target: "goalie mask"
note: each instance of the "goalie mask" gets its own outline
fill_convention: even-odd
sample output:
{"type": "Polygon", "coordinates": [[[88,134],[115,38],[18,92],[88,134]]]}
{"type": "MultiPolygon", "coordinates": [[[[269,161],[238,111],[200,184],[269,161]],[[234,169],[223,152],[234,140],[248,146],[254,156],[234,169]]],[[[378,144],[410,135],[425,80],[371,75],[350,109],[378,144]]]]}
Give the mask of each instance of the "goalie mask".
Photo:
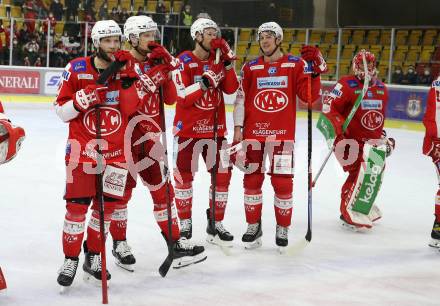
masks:
{"type": "Polygon", "coordinates": [[[22,142],[25,138],[25,131],[20,127],[12,125],[6,118],[4,114],[0,113],[0,164],[8,162],[14,158],[21,147],[22,142]]]}
{"type": "Polygon", "coordinates": [[[365,56],[367,67],[367,73],[371,81],[375,79],[377,75],[376,62],[375,55],[371,52],[370,52],[363,49],[362,50],[358,52],[355,56],[352,61],[352,69],[354,73],[360,80],[364,80],[365,78],[365,72],[363,60],[363,54],[365,54],[365,56]]]}

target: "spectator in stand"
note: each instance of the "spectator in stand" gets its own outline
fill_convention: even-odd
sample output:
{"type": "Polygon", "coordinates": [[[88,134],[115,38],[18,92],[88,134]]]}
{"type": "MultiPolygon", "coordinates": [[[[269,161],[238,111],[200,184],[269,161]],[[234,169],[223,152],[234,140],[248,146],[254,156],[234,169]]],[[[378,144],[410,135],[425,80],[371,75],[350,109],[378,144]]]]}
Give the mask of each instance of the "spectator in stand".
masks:
{"type": "Polygon", "coordinates": [[[430,69],[429,67],[425,67],[423,72],[424,73],[417,76],[417,84],[427,86],[431,86],[431,84],[433,80],[430,69]]]}
{"type": "Polygon", "coordinates": [[[51,62],[50,66],[55,67],[63,67],[67,65],[68,59],[68,53],[63,44],[61,41],[57,41],[59,42],[56,42],[53,48],[53,51],[50,57],[51,61],[51,62]]]}
{"type": "Polygon", "coordinates": [[[23,61],[23,65],[26,66],[31,66],[31,64],[29,58],[30,57],[25,57],[23,61]]]}
{"type": "Polygon", "coordinates": [[[74,21],[74,17],[73,16],[69,16],[69,20],[65,23],[64,28],[64,32],[67,32],[67,35],[70,37],[78,37],[80,33],[80,24],[74,21]]]}
{"type": "Polygon", "coordinates": [[[52,12],[49,12],[49,15],[43,23],[43,33],[45,33],[45,35],[48,31],[48,26],[50,22],[51,34],[53,33],[52,31],[55,27],[57,22],[52,12]]]}
{"type": "Polygon", "coordinates": [[[42,65],[42,61],[40,57],[38,57],[35,61],[34,66],[37,67],[41,67],[42,65]]]}
{"type": "Polygon", "coordinates": [[[417,82],[417,75],[415,71],[414,66],[409,66],[407,71],[408,72],[404,74],[402,78],[401,84],[406,85],[415,85],[417,82]]]}
{"type": "Polygon", "coordinates": [[[119,24],[120,22],[120,18],[119,20],[120,16],[118,10],[116,7],[113,7],[110,15],[110,19],[114,20],[115,22],[119,24]]]}
{"type": "Polygon", "coordinates": [[[35,20],[37,16],[37,13],[38,9],[35,3],[35,0],[27,0],[23,7],[25,11],[24,15],[25,21],[29,30],[30,33],[34,33],[35,29],[35,20]]]}
{"type": "Polygon", "coordinates": [[[125,22],[131,15],[127,10],[126,8],[123,8],[121,13],[120,14],[119,19],[121,24],[125,23],[125,22]]]}
{"type": "Polygon", "coordinates": [[[403,75],[402,72],[402,70],[400,66],[396,66],[394,71],[392,75],[392,81],[390,81],[394,84],[401,84],[403,75]]]}
{"type": "Polygon", "coordinates": [[[14,37],[13,40],[13,48],[12,46],[13,59],[12,64],[15,65],[23,65],[22,58],[23,60],[23,53],[22,46],[20,45],[17,37],[14,37]]]}
{"type": "Polygon", "coordinates": [[[23,47],[24,54],[27,58],[28,56],[29,61],[31,64],[35,62],[39,55],[39,51],[40,47],[37,41],[36,37],[32,37],[31,41],[27,42],[23,47]]]}
{"type": "MultiPolygon", "coordinates": [[[[235,44],[235,39],[234,32],[233,30],[229,28],[230,29],[223,29],[221,30],[222,34],[222,38],[225,39],[228,44],[233,48],[235,44]]],[[[228,24],[225,24],[224,27],[228,28],[228,24]]]]}
{"type": "Polygon", "coordinates": [[[66,4],[66,20],[70,20],[70,16],[71,18],[72,16],[74,21],[78,16],[78,10],[80,2],[80,0],[69,0],[65,2],[66,4]]]}
{"type": "Polygon", "coordinates": [[[138,9],[137,13],[136,14],[137,16],[146,15],[147,15],[145,11],[143,6],[139,6],[138,9]]]}
{"type": "Polygon", "coordinates": [[[154,18],[154,19],[159,25],[163,25],[165,20],[166,8],[164,3],[163,0],[159,0],[157,3],[156,8],[156,15],[154,18]]]}
{"type": "Polygon", "coordinates": [[[26,23],[24,23],[22,29],[20,29],[18,33],[18,37],[17,37],[21,43],[25,43],[29,41],[30,39],[31,34],[26,23]]]}
{"type": "Polygon", "coordinates": [[[193,18],[191,10],[191,6],[190,4],[186,4],[184,7],[183,11],[182,9],[180,20],[182,25],[190,27],[191,26],[193,22],[193,18]]]}
{"type": "Polygon", "coordinates": [[[50,5],[50,9],[49,9],[52,13],[54,17],[57,21],[61,21],[63,17],[64,13],[63,3],[60,3],[60,0],[53,0],[50,5]]]}
{"type": "Polygon", "coordinates": [[[78,57],[79,51],[81,46],[79,42],[75,40],[75,37],[70,37],[68,42],[65,44],[65,48],[69,55],[69,60],[74,58],[78,57]]]}
{"type": "Polygon", "coordinates": [[[109,19],[109,17],[107,1],[104,1],[100,7],[99,10],[98,14],[99,20],[105,20],[109,19]]]}

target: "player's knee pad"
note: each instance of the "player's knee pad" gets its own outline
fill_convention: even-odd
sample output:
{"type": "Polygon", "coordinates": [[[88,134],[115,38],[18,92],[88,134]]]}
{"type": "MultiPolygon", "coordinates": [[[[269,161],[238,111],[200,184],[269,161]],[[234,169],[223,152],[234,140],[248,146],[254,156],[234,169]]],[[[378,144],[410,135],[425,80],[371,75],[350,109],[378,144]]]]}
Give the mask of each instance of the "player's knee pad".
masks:
{"type": "Polygon", "coordinates": [[[261,188],[263,184],[264,178],[264,174],[262,173],[253,173],[251,174],[245,174],[244,177],[244,189],[253,190],[261,190],[261,188]]]}
{"type": "Polygon", "coordinates": [[[159,189],[150,191],[152,198],[154,204],[160,204],[167,203],[168,197],[169,196],[169,201],[173,203],[174,197],[174,189],[171,183],[164,183],[166,184],[162,184],[162,185],[159,189]],[[168,194],[169,191],[169,195],[168,194]]]}
{"type": "Polygon", "coordinates": [[[273,175],[271,177],[271,183],[274,189],[275,194],[278,195],[291,195],[293,192],[293,178],[289,176],[285,176],[273,175]]]}
{"type": "Polygon", "coordinates": [[[71,200],[67,200],[66,205],[67,212],[66,216],[68,219],[80,221],[84,219],[87,213],[90,202],[86,205],[87,201],[85,201],[85,203],[72,202],[71,200]]]}
{"type": "Polygon", "coordinates": [[[184,185],[182,184],[192,183],[193,179],[193,174],[190,172],[181,172],[177,170],[179,169],[175,169],[174,174],[174,179],[176,186],[179,184],[184,185]]]}

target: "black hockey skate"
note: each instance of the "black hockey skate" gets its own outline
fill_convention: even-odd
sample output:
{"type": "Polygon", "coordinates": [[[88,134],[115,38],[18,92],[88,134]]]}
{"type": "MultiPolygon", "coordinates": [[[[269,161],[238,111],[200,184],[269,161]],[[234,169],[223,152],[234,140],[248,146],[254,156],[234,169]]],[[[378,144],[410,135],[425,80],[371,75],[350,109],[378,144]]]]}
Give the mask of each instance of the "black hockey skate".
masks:
{"type": "Polygon", "coordinates": [[[244,243],[246,249],[252,249],[260,247],[262,245],[261,236],[262,238],[262,234],[261,219],[260,222],[259,222],[252,224],[248,224],[248,226],[247,230],[243,236],[242,235],[242,240],[244,243]]]}
{"type": "Polygon", "coordinates": [[[173,253],[174,257],[173,264],[173,268],[176,269],[182,268],[194,264],[204,261],[208,257],[204,253],[205,250],[203,246],[194,245],[189,242],[185,237],[181,237],[179,240],[174,243],[173,253]]]}
{"type": "Polygon", "coordinates": [[[63,287],[70,287],[73,282],[77,269],[79,261],[79,257],[66,257],[63,264],[60,268],[58,272],[58,276],[57,280],[58,284],[62,286],[63,287]]]}
{"type": "MultiPolygon", "coordinates": [[[[83,271],[85,272],[83,276],[84,281],[90,281],[95,282],[100,285],[101,283],[101,277],[102,267],[100,254],[95,253],[91,252],[88,251],[86,241],[84,241],[83,248],[84,246],[85,260],[83,266],[83,271]]],[[[108,282],[111,278],[111,276],[107,269],[106,274],[107,272],[107,278],[108,282]]]]}
{"type": "Polygon", "coordinates": [[[215,228],[212,227],[211,218],[211,213],[210,209],[206,209],[207,219],[207,229],[206,227],[207,236],[206,241],[212,244],[214,244],[223,247],[232,247],[233,236],[230,232],[225,229],[221,221],[216,221],[215,224],[215,228]]]}
{"type": "Polygon", "coordinates": [[[280,247],[286,247],[288,244],[288,233],[289,229],[288,227],[284,227],[277,224],[276,227],[276,245],[280,247]]]}
{"type": "Polygon", "coordinates": [[[440,222],[434,221],[433,227],[431,233],[431,240],[429,244],[431,247],[440,249],[440,222]]]}
{"type": "Polygon", "coordinates": [[[182,219],[178,222],[180,222],[180,233],[181,237],[183,237],[187,239],[191,239],[192,237],[192,219],[190,218],[186,219],[182,219]]]}
{"type": "Polygon", "coordinates": [[[114,241],[113,242],[113,246],[112,253],[115,258],[115,263],[120,267],[125,270],[132,272],[134,271],[134,265],[136,262],[136,260],[131,251],[131,247],[127,244],[126,240],[116,240],[114,241]]]}

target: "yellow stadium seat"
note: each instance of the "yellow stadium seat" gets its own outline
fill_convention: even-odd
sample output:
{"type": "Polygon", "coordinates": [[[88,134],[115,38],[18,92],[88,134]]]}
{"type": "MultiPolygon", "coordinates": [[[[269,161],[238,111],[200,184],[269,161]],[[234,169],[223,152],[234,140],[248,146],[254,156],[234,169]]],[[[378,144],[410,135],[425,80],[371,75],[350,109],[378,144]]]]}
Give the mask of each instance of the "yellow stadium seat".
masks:
{"type": "Polygon", "coordinates": [[[408,44],[411,45],[418,45],[422,36],[422,31],[420,30],[412,30],[409,36],[408,40],[408,44]]]}
{"type": "Polygon", "coordinates": [[[0,17],[6,17],[6,7],[4,6],[0,6],[0,17]]]}
{"type": "Polygon", "coordinates": [[[130,11],[131,9],[131,2],[129,1],[122,1],[120,2],[121,4],[121,9],[127,9],[127,11],[130,11]]]}
{"type": "Polygon", "coordinates": [[[352,35],[352,39],[351,43],[356,44],[362,44],[364,42],[365,32],[364,30],[354,30],[352,35]]]}
{"type": "Polygon", "coordinates": [[[426,46],[429,45],[433,45],[434,41],[435,38],[437,34],[437,30],[426,30],[423,37],[422,44],[426,46]]]}
{"type": "Polygon", "coordinates": [[[64,27],[64,22],[62,22],[58,21],[55,26],[55,32],[56,34],[60,34],[62,35],[64,27]]]}
{"type": "Polygon", "coordinates": [[[297,30],[293,41],[297,43],[303,43],[303,45],[306,41],[306,31],[304,30],[297,30]]]}
{"type": "Polygon", "coordinates": [[[433,51],[427,50],[423,50],[420,54],[420,59],[419,57],[420,62],[429,62],[431,59],[433,51]]]}
{"type": "Polygon", "coordinates": [[[148,1],[147,4],[147,11],[150,12],[155,12],[156,10],[157,1],[148,1]]]}
{"type": "Polygon", "coordinates": [[[284,33],[283,36],[284,34],[284,39],[282,39],[286,42],[292,42],[293,40],[294,29],[288,28],[289,29],[284,29],[284,33]]]}
{"type": "Polygon", "coordinates": [[[384,50],[383,48],[380,59],[381,62],[386,61],[388,62],[390,57],[390,47],[388,46],[384,46],[384,50]]]}
{"type": "Polygon", "coordinates": [[[289,52],[290,53],[294,55],[298,56],[300,55],[300,51],[302,47],[302,45],[300,44],[291,44],[289,52]]]}
{"type": "Polygon", "coordinates": [[[405,45],[407,43],[408,35],[408,31],[406,30],[397,30],[396,33],[396,37],[395,41],[396,45],[405,45]]]}
{"type": "Polygon", "coordinates": [[[241,28],[239,31],[239,41],[245,42],[249,42],[251,39],[251,37],[252,29],[246,28],[241,28]]]}
{"type": "Polygon", "coordinates": [[[391,42],[391,31],[389,30],[382,30],[380,36],[380,44],[384,45],[385,46],[389,46],[391,42]]]}
{"type": "Polygon", "coordinates": [[[377,44],[380,33],[380,31],[378,30],[369,30],[367,34],[366,41],[369,44],[377,44]]]}
{"type": "Polygon", "coordinates": [[[395,50],[393,58],[394,61],[403,61],[405,59],[406,53],[408,51],[404,50],[398,49],[396,50],[395,50]]]}
{"type": "Polygon", "coordinates": [[[260,49],[258,44],[252,44],[249,50],[249,56],[254,56],[259,55],[260,49]]]}
{"type": "Polygon", "coordinates": [[[248,43],[240,42],[239,41],[237,45],[237,49],[236,53],[239,55],[243,55],[246,54],[246,50],[248,46],[248,43]]]}
{"type": "Polygon", "coordinates": [[[22,8],[17,6],[11,6],[11,17],[18,18],[22,18],[22,8]]]}
{"type": "Polygon", "coordinates": [[[310,36],[309,43],[314,45],[317,44],[321,43],[323,32],[314,30],[312,30],[310,36]]]}
{"type": "Polygon", "coordinates": [[[173,9],[175,13],[180,13],[181,9],[182,11],[183,5],[183,1],[175,1],[173,5],[173,9]]]}
{"type": "Polygon", "coordinates": [[[351,38],[351,30],[343,30],[342,35],[341,41],[343,45],[348,44],[351,38]]]}
{"type": "Polygon", "coordinates": [[[109,0],[107,1],[108,5],[108,10],[111,11],[113,7],[117,7],[118,3],[118,1],[116,0],[109,0]]]}
{"type": "Polygon", "coordinates": [[[345,46],[344,46],[342,51],[341,58],[342,59],[346,59],[351,60],[356,47],[355,45],[347,45],[345,46]]]}
{"type": "Polygon", "coordinates": [[[328,30],[330,31],[326,31],[324,37],[323,42],[326,43],[331,44],[336,43],[338,32],[336,31],[328,30]]]}
{"type": "Polygon", "coordinates": [[[336,59],[337,57],[338,45],[336,44],[333,45],[332,44],[328,51],[327,56],[328,59],[336,59]]]}

